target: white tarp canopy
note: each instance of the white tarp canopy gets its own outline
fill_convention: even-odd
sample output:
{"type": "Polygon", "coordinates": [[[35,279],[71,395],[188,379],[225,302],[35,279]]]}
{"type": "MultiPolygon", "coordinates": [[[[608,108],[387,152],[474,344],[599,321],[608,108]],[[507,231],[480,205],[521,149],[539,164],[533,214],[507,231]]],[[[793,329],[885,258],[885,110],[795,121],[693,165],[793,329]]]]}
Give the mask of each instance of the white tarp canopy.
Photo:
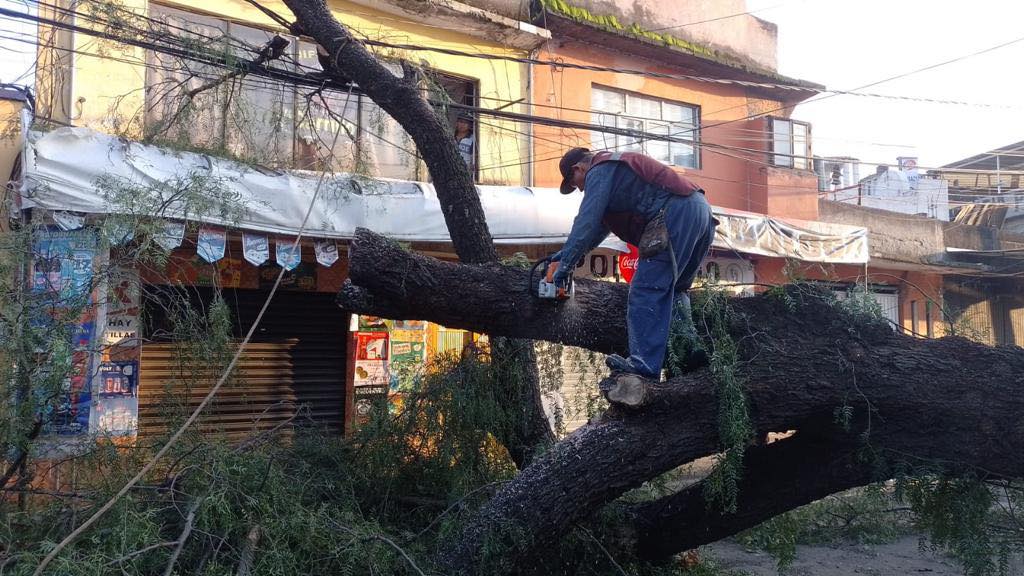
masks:
{"type": "MultiPolygon", "coordinates": [[[[62,128],[51,132],[30,134],[26,147],[21,207],[95,214],[124,212],[123,200],[115,201],[96,184],[101,180],[121,182],[147,194],[170,196],[173,187],[194,176],[216,182],[244,207],[243,213],[230,219],[219,216],[217,210],[209,210],[199,218],[207,223],[292,236],[298,232],[321,177],[320,173],[300,171],[270,171],[207,155],[176,151],[124,140],[84,128],[62,128]]],[[[326,174],[304,233],[312,237],[350,239],[357,227],[365,227],[398,240],[446,242],[450,240],[434,187],[428,183],[375,179],[347,174],[326,174]]],[[[715,246],[758,255],[795,258],[811,262],[864,263],[868,261],[867,232],[864,228],[814,222],[788,222],[751,213],[715,208],[716,217],[722,222],[715,246]]],[[[581,194],[561,195],[557,189],[514,186],[478,186],[489,229],[497,242],[525,244],[558,243],[565,241],[582,198],[581,194]]],[[[172,202],[155,215],[173,220],[195,212],[172,202]]],[[[620,250],[624,245],[613,239],[602,246],[620,250]]]]}

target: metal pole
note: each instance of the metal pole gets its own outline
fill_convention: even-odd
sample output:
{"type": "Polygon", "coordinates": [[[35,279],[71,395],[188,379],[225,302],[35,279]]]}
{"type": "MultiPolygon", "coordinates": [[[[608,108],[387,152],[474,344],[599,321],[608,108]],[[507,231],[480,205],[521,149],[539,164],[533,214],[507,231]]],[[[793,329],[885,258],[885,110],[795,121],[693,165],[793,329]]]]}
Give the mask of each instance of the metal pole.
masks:
{"type": "Polygon", "coordinates": [[[997,194],[1001,196],[1001,189],[1000,160],[1000,156],[998,151],[995,156],[996,164],[997,188],[997,194]]]}

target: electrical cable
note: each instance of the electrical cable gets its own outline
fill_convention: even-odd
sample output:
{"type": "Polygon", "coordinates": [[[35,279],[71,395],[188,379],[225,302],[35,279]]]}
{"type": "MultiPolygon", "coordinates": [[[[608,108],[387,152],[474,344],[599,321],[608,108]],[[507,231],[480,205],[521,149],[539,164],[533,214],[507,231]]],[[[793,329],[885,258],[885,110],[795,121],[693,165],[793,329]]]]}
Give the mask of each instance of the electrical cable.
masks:
{"type": "MultiPolygon", "coordinates": [[[[542,66],[643,76],[655,78],[685,80],[710,83],[735,85],[756,88],[777,89],[833,95],[846,95],[916,102],[1004,109],[1021,109],[1019,106],[971,102],[959,100],[860,92],[858,90],[895,79],[895,77],[849,90],[834,90],[816,86],[808,86],[795,83],[777,83],[750,81],[682,74],[674,74],[623,68],[619,68],[494,54],[469,52],[442,47],[435,47],[411,44],[399,44],[366,38],[360,41],[369,46],[409,51],[425,51],[460,57],[505,61],[542,66]]],[[[258,8],[291,34],[292,24],[285,24],[286,20],[255,0],[244,0],[258,8]]],[[[29,0],[42,5],[49,5],[41,0],[29,0]]],[[[155,19],[135,14],[139,17],[152,21],[155,19]]],[[[63,9],[70,13],[81,14],[69,9],[63,9]]]]}
{"type": "MultiPolygon", "coordinates": [[[[466,109],[482,114],[526,122],[544,124],[557,127],[609,133],[645,141],[649,140],[676,142],[691,145],[699,145],[705,148],[718,148],[760,155],[767,154],[784,157],[805,158],[801,155],[776,153],[768,151],[706,142],[701,143],[690,139],[676,138],[670,135],[655,134],[632,130],[606,127],[585,123],[574,123],[536,116],[511,113],[473,106],[454,104],[447,104],[452,107],[466,109]]],[[[309,76],[263,67],[253,67],[251,62],[235,62],[231,69],[248,65],[249,74],[266,76],[284,83],[295,85],[317,86],[320,90],[332,82],[321,78],[310,81],[309,76]]],[[[150,43],[135,41],[143,47],[189,59],[196,59],[195,55],[174,49],[163,49],[150,43]]],[[[86,29],[82,32],[105,37],[110,36],[99,32],[86,29]]],[[[225,62],[221,61],[207,62],[209,64],[228,68],[225,62]]],[[[124,41],[132,44],[132,39],[113,37],[114,41],[124,41]]],[[[702,126],[702,130],[725,123],[702,126]]],[[[50,24],[69,27],[63,23],[51,23],[50,24]]],[[[510,167],[509,164],[490,168],[510,167]]],[[[550,160],[555,158],[530,161],[534,162],[550,160]]],[[[17,13],[16,17],[26,17],[17,13]]],[[[879,165],[892,165],[880,162],[879,165]]],[[[4,9],[0,9],[0,14],[4,13],[4,9]]]]}

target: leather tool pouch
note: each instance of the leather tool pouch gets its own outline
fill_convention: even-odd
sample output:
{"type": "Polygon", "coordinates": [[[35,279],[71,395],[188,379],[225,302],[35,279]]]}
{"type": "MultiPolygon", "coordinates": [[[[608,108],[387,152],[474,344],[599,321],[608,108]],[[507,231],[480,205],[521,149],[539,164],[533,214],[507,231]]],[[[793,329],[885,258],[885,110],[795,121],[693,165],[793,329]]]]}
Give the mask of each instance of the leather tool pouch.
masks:
{"type": "Polygon", "coordinates": [[[642,234],[638,248],[640,258],[650,258],[660,253],[668,248],[669,244],[669,237],[665,215],[665,211],[663,208],[658,214],[647,223],[642,234]]]}

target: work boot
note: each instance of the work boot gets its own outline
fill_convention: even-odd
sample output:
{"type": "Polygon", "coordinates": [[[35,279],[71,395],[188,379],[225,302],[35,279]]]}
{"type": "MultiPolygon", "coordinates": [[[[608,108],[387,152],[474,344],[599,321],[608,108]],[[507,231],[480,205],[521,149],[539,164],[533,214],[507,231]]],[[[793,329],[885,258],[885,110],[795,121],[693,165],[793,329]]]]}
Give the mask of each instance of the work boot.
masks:
{"type": "Polygon", "coordinates": [[[620,372],[643,375],[639,369],[627,358],[625,358],[617,354],[612,354],[606,357],[606,366],[613,372],[620,372]]]}

